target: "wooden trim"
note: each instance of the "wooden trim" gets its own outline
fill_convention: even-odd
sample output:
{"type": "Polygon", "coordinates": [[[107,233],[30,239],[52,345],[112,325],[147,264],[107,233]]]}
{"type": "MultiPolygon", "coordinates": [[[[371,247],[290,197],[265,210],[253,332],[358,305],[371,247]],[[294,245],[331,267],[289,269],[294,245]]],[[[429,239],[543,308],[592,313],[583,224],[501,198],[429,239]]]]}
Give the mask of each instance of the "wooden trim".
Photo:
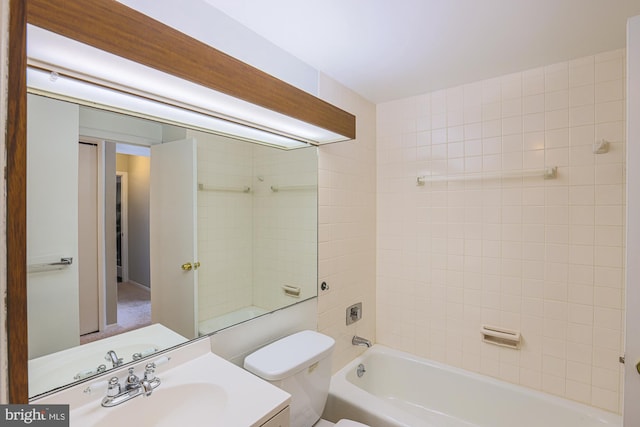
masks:
{"type": "Polygon", "coordinates": [[[40,0],[28,0],[27,22],[34,25],[117,55],[266,108],[337,133],[351,139],[355,139],[355,116],[201,42],[113,0],[68,0],[62,1],[40,0]]]}
{"type": "Polygon", "coordinates": [[[26,8],[24,0],[10,0],[8,94],[6,150],[7,160],[6,169],[7,201],[6,210],[7,321],[9,379],[9,403],[28,403],[28,339],[27,316],[26,255],[26,72],[26,8]]]}

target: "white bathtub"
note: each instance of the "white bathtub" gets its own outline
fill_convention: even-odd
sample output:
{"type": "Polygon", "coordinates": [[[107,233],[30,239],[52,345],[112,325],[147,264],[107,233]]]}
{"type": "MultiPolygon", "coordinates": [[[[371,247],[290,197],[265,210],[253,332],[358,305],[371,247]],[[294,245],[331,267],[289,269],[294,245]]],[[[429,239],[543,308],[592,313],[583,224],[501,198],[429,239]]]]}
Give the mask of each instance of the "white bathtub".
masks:
{"type": "Polygon", "coordinates": [[[621,417],[598,409],[490,378],[430,361],[379,345],[375,345],[332,377],[329,397],[323,418],[336,422],[340,418],[350,418],[376,427],[397,426],[420,427],[598,427],[622,426],[621,417]],[[358,364],[363,364],[366,371],[360,379],[356,374],[358,364]]]}

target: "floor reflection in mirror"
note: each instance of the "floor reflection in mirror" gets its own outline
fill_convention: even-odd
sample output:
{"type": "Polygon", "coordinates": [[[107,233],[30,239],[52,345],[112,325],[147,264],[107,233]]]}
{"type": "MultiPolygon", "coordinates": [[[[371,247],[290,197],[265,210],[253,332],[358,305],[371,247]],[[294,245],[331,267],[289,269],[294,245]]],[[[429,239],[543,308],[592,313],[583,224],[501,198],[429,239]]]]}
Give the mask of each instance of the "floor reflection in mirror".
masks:
{"type": "Polygon", "coordinates": [[[118,324],[109,325],[104,331],[86,334],[81,336],[81,344],[83,344],[115,335],[131,330],[137,329],[151,324],[151,311],[150,292],[146,290],[141,286],[130,282],[120,282],[118,285],[118,324]]]}

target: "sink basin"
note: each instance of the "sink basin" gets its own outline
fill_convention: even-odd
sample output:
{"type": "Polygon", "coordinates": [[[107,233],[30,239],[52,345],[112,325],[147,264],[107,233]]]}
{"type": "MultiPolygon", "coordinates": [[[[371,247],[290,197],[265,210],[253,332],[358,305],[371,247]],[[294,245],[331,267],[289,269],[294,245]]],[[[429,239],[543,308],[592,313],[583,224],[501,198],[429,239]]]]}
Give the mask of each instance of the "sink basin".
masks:
{"type": "Polygon", "coordinates": [[[108,427],[128,425],[141,414],[144,414],[143,418],[145,425],[151,425],[161,427],[209,425],[207,421],[218,417],[227,404],[228,396],[220,386],[208,383],[192,383],[169,387],[161,384],[149,397],[138,397],[122,404],[117,409],[113,408],[103,409],[100,420],[93,424],[96,427],[108,427]]]}

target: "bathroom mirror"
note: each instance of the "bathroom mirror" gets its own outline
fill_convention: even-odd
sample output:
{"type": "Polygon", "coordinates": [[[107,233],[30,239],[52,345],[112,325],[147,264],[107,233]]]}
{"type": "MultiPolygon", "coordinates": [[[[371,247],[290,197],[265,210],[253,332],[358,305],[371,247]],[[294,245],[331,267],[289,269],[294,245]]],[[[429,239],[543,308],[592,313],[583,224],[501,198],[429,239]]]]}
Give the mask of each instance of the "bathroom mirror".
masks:
{"type": "MultiPolygon", "coordinates": [[[[327,141],[355,139],[355,116],[242,62],[151,18],[112,0],[70,0],[63,2],[51,2],[46,0],[9,1],[8,48],[6,146],[6,273],[7,300],[6,311],[8,354],[8,402],[13,403],[28,403],[28,362],[29,356],[27,322],[27,214],[26,210],[27,188],[27,103],[25,74],[27,69],[27,23],[146,67],[147,72],[137,73],[143,84],[151,71],[157,71],[177,81],[185,81],[200,88],[200,92],[217,91],[227,96],[228,101],[238,100],[256,108],[271,111],[272,117],[291,118],[298,124],[329,131],[331,135],[327,141]]],[[[61,263],[68,264],[69,260],[59,259],[61,263]]],[[[93,65],[91,61],[83,60],[84,64],[93,65]]]]}
{"type": "Polygon", "coordinates": [[[317,258],[317,147],[286,150],[183,127],[89,107],[30,93],[27,104],[27,275],[29,330],[29,395],[33,397],[196,338],[316,296],[317,258]]]}

